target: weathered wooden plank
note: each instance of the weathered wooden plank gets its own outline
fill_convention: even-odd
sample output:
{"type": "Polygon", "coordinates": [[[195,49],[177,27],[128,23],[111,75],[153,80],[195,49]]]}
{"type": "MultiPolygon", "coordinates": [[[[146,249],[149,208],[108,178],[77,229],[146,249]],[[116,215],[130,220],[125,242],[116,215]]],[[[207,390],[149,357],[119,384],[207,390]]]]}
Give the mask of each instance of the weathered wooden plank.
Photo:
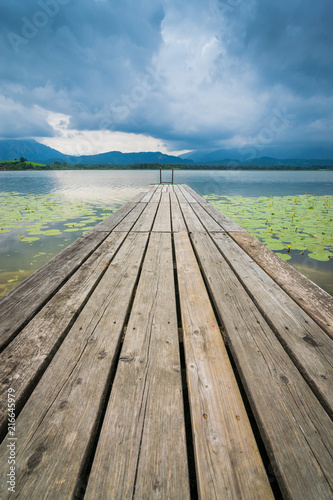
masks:
{"type": "Polygon", "coordinates": [[[193,210],[191,205],[190,204],[186,202],[187,203],[181,203],[180,207],[189,232],[205,232],[205,228],[204,227],[197,216],[193,210]]]}
{"type": "Polygon", "coordinates": [[[169,193],[166,189],[166,191],[162,193],[160,202],[163,203],[169,203],[170,201],[169,193]]]}
{"type": "Polygon", "coordinates": [[[4,348],[10,340],[14,338],[17,333],[36,313],[65,282],[103,241],[108,236],[108,232],[98,232],[91,234],[82,236],[69,246],[2,298],[0,302],[0,349],[4,348]]]}
{"type": "Polygon", "coordinates": [[[170,207],[170,203],[160,203],[155,220],[152,231],[155,232],[171,232],[171,220],[170,207]]]}
{"type": "Polygon", "coordinates": [[[151,230],[156,214],[158,207],[158,203],[148,203],[138,220],[132,229],[132,231],[147,232],[151,230]]]}
{"type": "Polygon", "coordinates": [[[191,194],[195,200],[203,206],[204,206],[209,203],[206,198],[205,198],[200,195],[186,184],[185,185],[184,183],[183,188],[191,194]]]}
{"type": "Polygon", "coordinates": [[[176,309],[173,276],[173,262],[170,234],[160,233],[151,236],[126,333],[118,367],[91,472],[85,497],[87,500],[96,498],[96,493],[102,499],[147,498],[189,499],[189,492],[181,382],[176,309]]]}
{"type": "Polygon", "coordinates": [[[185,356],[197,475],[199,498],[216,499],[259,499],[265,500],[274,498],[269,484],[238,387],[222,338],[189,238],[187,233],[175,233],[174,237],[181,313],[184,337],[185,356]]]}
{"type": "Polygon", "coordinates": [[[179,203],[183,203],[187,204],[188,203],[181,190],[179,186],[174,186],[174,191],[178,199],[179,203]]]}
{"type": "Polygon", "coordinates": [[[152,186],[149,190],[140,201],[140,202],[147,203],[150,201],[155,192],[157,188],[157,186],[152,186]]]}
{"type": "Polygon", "coordinates": [[[222,226],[225,231],[230,232],[236,231],[240,232],[245,230],[243,229],[237,224],[220,212],[214,207],[209,203],[205,203],[207,204],[202,204],[207,212],[222,226]]]}
{"type": "MultiPolygon", "coordinates": [[[[143,233],[132,233],[127,238],[96,289],[75,323],[17,419],[16,434],[19,451],[16,463],[16,497],[21,498],[52,498],[63,499],[74,498],[80,487],[80,474],[89,462],[89,454],[101,416],[111,371],[114,365],[123,330],[123,326],[142,259],[148,235],[143,233]]],[[[0,470],[6,470],[8,456],[6,439],[0,448],[0,470]]],[[[0,487],[0,497],[4,499],[11,497],[6,485],[3,481],[0,487]]]]}
{"type": "Polygon", "coordinates": [[[185,198],[187,202],[192,203],[197,203],[197,200],[187,191],[183,185],[182,185],[178,187],[185,198]]]}
{"type": "Polygon", "coordinates": [[[212,205],[190,188],[189,186],[185,185],[184,187],[197,201],[223,228],[226,232],[239,231],[245,231],[241,227],[223,214],[212,205]]]}
{"type": "Polygon", "coordinates": [[[141,202],[143,197],[145,197],[148,192],[149,192],[151,188],[149,187],[145,187],[147,188],[143,188],[134,198],[129,201],[132,202],[141,202]]]}
{"type": "Polygon", "coordinates": [[[222,226],[225,231],[230,232],[236,231],[240,232],[245,230],[243,229],[237,224],[220,212],[214,207],[209,203],[207,203],[204,207],[207,212],[222,226]]]}
{"type": "Polygon", "coordinates": [[[100,231],[106,232],[110,232],[130,213],[133,208],[137,206],[138,202],[128,202],[117,210],[107,217],[93,228],[85,234],[94,233],[100,231]]]}
{"type": "Polygon", "coordinates": [[[203,233],[197,233],[191,237],[207,283],[214,298],[216,309],[224,326],[230,348],[245,388],[281,488],[287,498],[295,499],[330,499],[332,494],[333,478],[333,445],[332,441],[333,425],[328,415],[286,352],[253,303],[209,236],[203,233]]]}
{"type": "Polygon", "coordinates": [[[225,231],[198,202],[191,205],[194,211],[197,215],[203,225],[208,232],[214,231],[217,232],[221,231],[219,232],[225,231]]]}
{"type": "Polygon", "coordinates": [[[305,312],[311,316],[333,339],[333,297],[327,293],[306,277],[286,262],[281,259],[273,252],[260,242],[248,232],[237,232],[230,234],[235,241],[279,284],[305,312]]]}
{"type": "Polygon", "coordinates": [[[154,194],[150,200],[150,202],[155,203],[159,203],[160,201],[161,196],[162,192],[162,187],[160,186],[158,186],[154,194]]]}
{"type": "Polygon", "coordinates": [[[7,397],[9,388],[14,389],[15,393],[16,410],[20,408],[27,399],[36,383],[50,362],[58,346],[66,335],[80,310],[90,295],[108,266],[110,261],[122,243],[127,233],[112,233],[100,246],[82,265],[77,271],[22,330],[0,355],[0,379],[2,383],[0,387],[0,435],[4,434],[6,426],[7,412],[7,397]]]}
{"type": "Polygon", "coordinates": [[[178,204],[178,200],[176,195],[174,191],[170,191],[169,196],[170,194],[170,203],[174,203],[178,204]]]}
{"type": "Polygon", "coordinates": [[[207,201],[203,198],[191,188],[188,185],[184,184],[183,187],[188,193],[192,195],[192,196],[196,201],[200,203],[205,202],[207,201]]]}
{"type": "Polygon", "coordinates": [[[264,316],[301,372],[325,406],[331,417],[333,416],[333,341],[253,260],[231,237],[224,233],[212,233],[212,237],[225,258],[236,273],[260,311],[264,316]]]}
{"type": "Polygon", "coordinates": [[[175,195],[175,193],[173,193],[174,197],[171,197],[171,209],[172,231],[175,232],[182,232],[187,230],[183,216],[181,211],[179,205],[178,201],[175,195]]]}
{"type": "Polygon", "coordinates": [[[144,203],[138,203],[131,211],[114,229],[115,232],[126,232],[131,230],[131,229],[138,219],[146,206],[146,204],[144,203]]]}

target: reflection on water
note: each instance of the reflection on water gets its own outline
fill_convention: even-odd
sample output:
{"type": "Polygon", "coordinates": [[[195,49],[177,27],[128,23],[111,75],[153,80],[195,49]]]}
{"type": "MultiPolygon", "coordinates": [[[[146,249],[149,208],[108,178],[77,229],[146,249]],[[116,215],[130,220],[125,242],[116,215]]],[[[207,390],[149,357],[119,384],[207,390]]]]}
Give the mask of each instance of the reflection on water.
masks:
{"type": "Polygon", "coordinates": [[[332,260],[327,262],[319,262],[309,258],[306,251],[303,257],[298,253],[295,252],[295,256],[293,256],[293,260],[288,262],[294,266],[299,272],[306,276],[313,281],[324,290],[333,295],[333,271],[332,260]]]}
{"type": "MultiPolygon", "coordinates": [[[[7,196],[24,197],[29,201],[30,215],[33,210],[32,201],[35,195],[50,195],[63,198],[63,202],[59,201],[59,205],[78,204],[83,211],[63,217],[49,218],[46,225],[43,221],[38,219],[34,223],[39,224],[40,232],[34,235],[35,228],[27,228],[28,222],[24,222],[21,227],[14,228],[14,222],[9,232],[1,231],[1,226],[11,207],[0,205],[0,295],[6,293],[82,234],[89,224],[95,224],[106,214],[102,211],[108,208],[114,209],[129,201],[148,185],[159,183],[159,170],[154,170],[108,170],[96,171],[45,171],[0,172],[0,192],[7,196]],[[93,211],[94,222],[88,219],[93,211]]],[[[174,183],[186,183],[201,195],[235,196],[239,195],[251,197],[268,196],[281,196],[301,194],[326,195],[333,194],[333,172],[261,171],[174,171],[174,183]]],[[[292,255],[291,264],[332,294],[333,279],[332,262],[324,263],[319,262],[315,270],[310,258],[301,262],[292,255]]],[[[171,174],[164,172],[163,179],[171,174]]]]}
{"type": "Polygon", "coordinates": [[[122,204],[128,201],[138,194],[143,187],[159,182],[159,171],[120,171],[112,170],[108,171],[100,170],[97,171],[50,171],[42,172],[38,171],[6,172],[0,172],[0,191],[21,193],[40,194],[58,193],[63,195],[71,201],[88,202],[108,204],[122,204]]]}

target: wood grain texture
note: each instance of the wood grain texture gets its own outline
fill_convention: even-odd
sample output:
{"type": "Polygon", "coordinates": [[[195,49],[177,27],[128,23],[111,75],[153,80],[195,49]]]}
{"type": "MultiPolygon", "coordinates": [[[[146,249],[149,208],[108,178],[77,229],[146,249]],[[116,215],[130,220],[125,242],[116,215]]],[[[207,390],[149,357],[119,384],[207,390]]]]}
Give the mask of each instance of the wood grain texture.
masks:
{"type": "Polygon", "coordinates": [[[141,191],[134,197],[130,200],[128,201],[133,202],[141,202],[144,196],[146,196],[151,189],[151,188],[152,187],[148,186],[144,188],[141,188],[141,191]]]}
{"type": "Polygon", "coordinates": [[[174,186],[174,191],[176,195],[179,202],[179,203],[183,203],[187,204],[188,202],[184,196],[181,190],[180,191],[180,186],[174,186]]]}
{"type": "Polygon", "coordinates": [[[128,202],[120,208],[107,217],[93,228],[85,234],[94,233],[100,231],[106,232],[111,232],[130,212],[137,206],[138,202],[128,202]]]}
{"type": "Polygon", "coordinates": [[[197,203],[191,205],[194,211],[207,231],[210,232],[214,231],[215,232],[220,232],[225,231],[221,226],[221,225],[217,223],[215,219],[214,220],[205,209],[197,202],[197,203]]]}
{"type": "Polygon", "coordinates": [[[127,233],[112,233],[100,246],[82,265],[66,283],[22,330],[0,355],[0,379],[2,383],[0,387],[0,434],[2,435],[6,429],[7,407],[7,396],[9,388],[15,389],[16,410],[21,407],[30,394],[36,382],[45,370],[55,353],[58,346],[66,335],[80,310],[104,273],[115,253],[122,243],[127,233]]]}
{"type": "Polygon", "coordinates": [[[191,205],[190,204],[186,202],[187,203],[181,203],[180,205],[183,216],[187,227],[189,232],[205,232],[205,228],[204,227],[197,216],[193,210],[191,205]]]}
{"type": "Polygon", "coordinates": [[[206,289],[187,233],[176,233],[174,237],[181,313],[184,336],[185,357],[192,425],[199,497],[203,499],[230,499],[263,500],[274,499],[269,484],[236,381],[206,289]]]}
{"type": "Polygon", "coordinates": [[[160,203],[156,216],[153,227],[152,231],[155,232],[171,232],[171,215],[170,202],[166,203],[160,203]]]}
{"type": "Polygon", "coordinates": [[[317,396],[322,401],[330,416],[333,417],[333,341],[253,260],[244,250],[239,247],[231,237],[226,234],[213,233],[212,237],[225,258],[236,273],[239,279],[246,288],[252,299],[273,329],[298,368],[311,386],[317,396]]]}
{"type": "Polygon", "coordinates": [[[152,202],[147,204],[147,205],[134,226],[133,225],[132,232],[147,232],[151,231],[152,226],[157,212],[158,207],[158,203],[154,203],[152,202]]]}
{"type": "MultiPolygon", "coordinates": [[[[89,454],[100,419],[111,372],[113,367],[123,331],[123,326],[142,259],[148,235],[143,233],[129,235],[75,323],[17,419],[16,433],[19,450],[16,463],[17,497],[24,499],[56,498],[61,499],[73,498],[80,487],[80,473],[89,460],[89,454]]],[[[6,440],[0,448],[0,470],[4,470],[7,459],[6,440]]],[[[0,498],[11,498],[11,492],[6,491],[6,486],[3,482],[0,487],[0,498]]]]}
{"type": "Polygon", "coordinates": [[[129,214],[125,216],[119,224],[115,227],[113,231],[118,232],[126,232],[131,230],[131,229],[138,219],[146,206],[146,204],[144,203],[138,203],[129,213],[129,214]]]}
{"type": "Polygon", "coordinates": [[[162,187],[160,186],[158,186],[154,194],[150,200],[150,202],[157,203],[159,203],[161,198],[162,191],[162,187]]]}
{"type": "Polygon", "coordinates": [[[108,236],[107,232],[98,232],[85,236],[81,237],[48,262],[1,299],[0,304],[0,349],[4,347],[50,298],[69,278],[89,256],[103,241],[108,236]]]}
{"type": "Polygon", "coordinates": [[[197,233],[191,237],[207,283],[212,294],[221,321],[224,325],[229,345],[251,405],[282,491],[286,497],[297,500],[330,499],[332,495],[333,477],[333,425],[328,415],[285,351],[282,346],[257,309],[209,236],[203,233],[197,233]]]}
{"type": "Polygon", "coordinates": [[[170,202],[170,198],[168,190],[168,187],[165,186],[165,192],[162,193],[160,202],[163,203],[168,203],[170,202]]]}
{"type": "Polygon", "coordinates": [[[179,188],[180,192],[182,193],[185,198],[187,202],[192,203],[197,203],[197,201],[189,192],[185,187],[186,186],[180,185],[179,188]]]}
{"type": "Polygon", "coordinates": [[[172,231],[175,232],[182,232],[187,230],[186,226],[180,207],[177,199],[175,194],[174,192],[172,197],[171,195],[171,209],[172,231]]]}
{"type": "Polygon", "coordinates": [[[204,205],[205,210],[218,222],[225,231],[230,232],[236,231],[240,232],[245,231],[237,224],[220,212],[214,207],[209,203],[208,203],[204,205]]]}
{"type": "Polygon", "coordinates": [[[169,192],[170,199],[170,203],[174,203],[178,204],[178,200],[176,195],[174,191],[173,190],[169,192]]]}
{"type": "Polygon", "coordinates": [[[85,499],[95,499],[98,491],[98,498],[103,499],[121,500],[125,498],[152,499],[189,499],[189,491],[185,439],[177,323],[173,274],[173,264],[171,242],[171,237],[168,233],[151,234],[151,236],[140,279],[129,321],[119,363],[86,492],[85,499]]]}
{"type": "Polygon", "coordinates": [[[184,187],[198,202],[211,216],[215,221],[219,223],[224,230],[228,232],[239,231],[245,231],[241,227],[223,214],[212,205],[190,188],[186,184],[184,187]]]}
{"type": "Polygon", "coordinates": [[[231,234],[232,237],[253,259],[261,267],[269,274],[274,281],[279,284],[288,295],[308,314],[313,318],[315,322],[333,338],[333,297],[323,290],[310,280],[286,262],[281,259],[273,252],[260,242],[248,232],[236,232],[231,234]]]}
{"type": "Polygon", "coordinates": [[[205,202],[207,201],[203,198],[191,188],[187,185],[185,184],[184,183],[182,187],[199,203],[205,202]]]}
{"type": "Polygon", "coordinates": [[[141,202],[148,203],[150,201],[154,194],[157,188],[157,186],[152,186],[149,190],[140,201],[141,202]]]}

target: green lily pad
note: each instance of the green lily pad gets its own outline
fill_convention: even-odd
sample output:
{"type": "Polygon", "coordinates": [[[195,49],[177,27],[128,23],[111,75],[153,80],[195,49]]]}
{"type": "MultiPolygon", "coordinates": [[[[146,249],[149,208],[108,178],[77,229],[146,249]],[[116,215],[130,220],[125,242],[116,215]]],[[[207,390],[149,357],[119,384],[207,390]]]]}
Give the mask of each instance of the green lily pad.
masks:
{"type": "Polygon", "coordinates": [[[35,237],[27,236],[29,237],[25,237],[22,239],[20,240],[23,242],[31,243],[31,242],[40,240],[40,238],[39,237],[35,237]]]}
{"type": "Polygon", "coordinates": [[[282,253],[276,252],[276,256],[277,255],[282,259],[285,261],[287,261],[291,259],[291,255],[288,253],[282,253]]]}
{"type": "MultiPolygon", "coordinates": [[[[309,258],[317,260],[328,260],[333,251],[333,208],[333,196],[315,196],[306,194],[297,196],[267,197],[258,198],[237,196],[229,197],[212,195],[206,198],[218,209],[263,242],[271,249],[276,252],[286,249],[290,246],[291,250],[309,251],[309,258]]],[[[289,254],[285,261],[291,258],[289,254]]]]}
{"type": "Polygon", "coordinates": [[[49,236],[59,235],[63,233],[60,230],[56,229],[51,229],[47,230],[41,231],[41,234],[49,236]]]}
{"type": "Polygon", "coordinates": [[[329,261],[331,257],[332,259],[333,257],[333,253],[329,253],[328,251],[322,250],[323,251],[317,250],[319,251],[316,251],[309,253],[309,257],[319,261],[329,261]]]}

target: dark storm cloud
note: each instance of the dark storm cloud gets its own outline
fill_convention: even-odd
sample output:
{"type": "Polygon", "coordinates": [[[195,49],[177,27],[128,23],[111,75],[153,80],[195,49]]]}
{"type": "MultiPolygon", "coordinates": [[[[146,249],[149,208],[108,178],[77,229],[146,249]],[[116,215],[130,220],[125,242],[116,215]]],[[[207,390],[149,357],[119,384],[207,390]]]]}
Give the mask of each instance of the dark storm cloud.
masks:
{"type": "Polygon", "coordinates": [[[270,84],[280,82],[302,95],[307,96],[314,92],[331,93],[333,71],[332,60],[333,32],[332,28],[333,10],[333,3],[329,1],[314,2],[307,0],[301,0],[272,2],[263,0],[257,0],[253,6],[253,11],[249,17],[243,21],[244,30],[241,51],[237,56],[249,60],[256,65],[263,82],[270,84]]]}
{"type": "Polygon", "coordinates": [[[47,121],[48,113],[61,113],[69,116],[69,128],[80,130],[98,130],[103,129],[144,134],[159,138],[173,149],[218,149],[222,147],[243,148],[259,144],[258,150],[282,147],[286,150],[293,144],[299,148],[310,142],[318,146],[331,146],[332,110],[332,34],[333,2],[325,0],[316,3],[309,0],[213,0],[206,2],[195,0],[123,0],[42,0],[34,2],[4,0],[1,6],[1,120],[0,137],[49,136],[56,133],[47,121]]]}

